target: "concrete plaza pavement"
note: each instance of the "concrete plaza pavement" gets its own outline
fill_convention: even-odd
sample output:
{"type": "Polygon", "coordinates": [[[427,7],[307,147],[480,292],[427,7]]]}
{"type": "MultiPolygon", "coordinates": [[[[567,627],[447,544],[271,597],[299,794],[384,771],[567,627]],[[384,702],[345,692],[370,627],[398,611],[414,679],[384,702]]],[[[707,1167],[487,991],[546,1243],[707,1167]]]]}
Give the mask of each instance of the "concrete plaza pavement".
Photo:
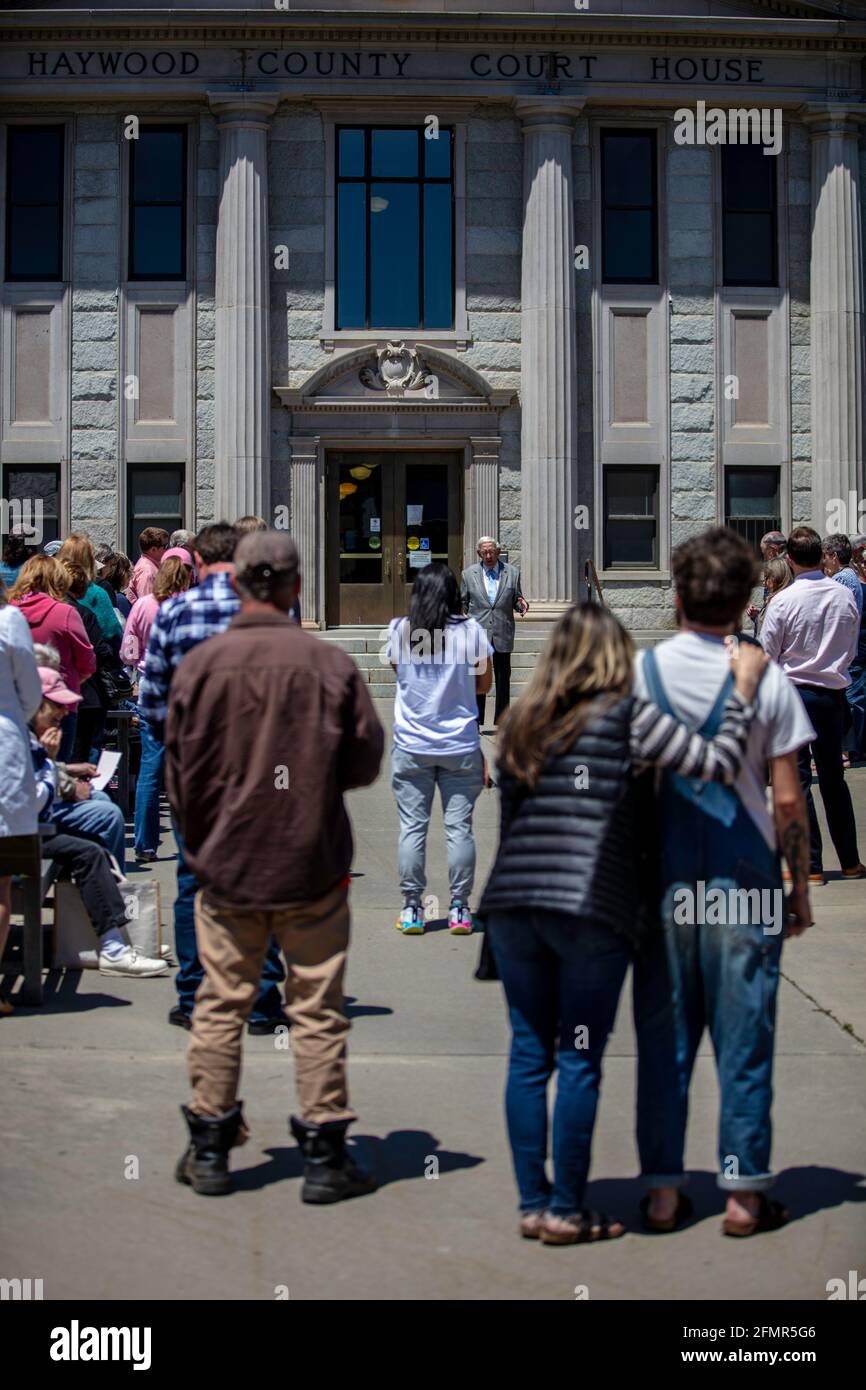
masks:
{"type": "MultiPolygon", "coordinates": [[[[45,1299],[273,1299],[288,1292],[289,1299],[574,1299],[584,1285],[590,1299],[824,1300],[828,1279],[866,1270],[864,1071],[866,1056],[866,884],[831,881],[814,894],[815,929],[785,946],[779,1006],[774,1149],[779,1194],[794,1216],[783,1231],[742,1243],[721,1238],[721,1196],[715,1186],[716,1081],[711,1053],[705,1044],[695,1069],[687,1159],[697,1220],[675,1236],[652,1238],[639,1230],[633,1125],[635,1066],[628,983],[606,1056],[588,1202],[625,1220],[630,1233],[610,1244],[552,1249],[519,1239],[502,1103],[508,1036],[500,985],[473,980],[481,937],[452,938],[437,920],[422,938],[397,935],[396,812],[385,771],[375,786],[349,797],[356,838],[352,947],[348,975],[352,1098],[360,1117],[353,1134],[382,1183],[375,1195],[321,1210],[299,1203],[301,1160],[285,1123],[294,1102],[291,1054],[269,1038],[246,1038],[241,1092],[253,1138],[231,1156],[238,1190],[227,1199],[203,1199],[173,1181],[172,1168],[185,1140],[178,1105],[186,1098],[185,1033],[165,1023],[175,996],[172,978],[129,982],[85,972],[50,977],[45,1007],[17,1010],[0,1028],[3,1143],[0,1147],[0,1276],[43,1278],[45,1299]]],[[[484,792],[476,810],[480,887],[494,851],[498,816],[495,791],[484,792]]],[[[438,810],[428,846],[429,891],[448,912],[444,840],[438,810]]],[[[163,845],[154,872],[162,884],[167,939],[171,939],[174,845],[164,816],[163,845]]],[[[848,774],[866,855],[866,767],[848,774]]]]}

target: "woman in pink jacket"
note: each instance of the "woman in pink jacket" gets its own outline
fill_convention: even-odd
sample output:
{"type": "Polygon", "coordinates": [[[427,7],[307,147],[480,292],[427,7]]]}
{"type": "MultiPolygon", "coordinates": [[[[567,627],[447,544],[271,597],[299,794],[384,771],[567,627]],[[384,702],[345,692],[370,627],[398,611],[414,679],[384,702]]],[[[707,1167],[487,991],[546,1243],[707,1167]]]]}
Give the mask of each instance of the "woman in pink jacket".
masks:
{"type": "MultiPolygon", "coordinates": [[[[152,592],[136,599],[127,619],[121,646],[121,659],[128,665],[135,665],[140,676],[144,669],[150,630],[159,607],[163,602],[189,588],[193,561],[186,551],[175,548],[164,558],[155,578],[152,592]]],[[[134,821],[136,862],[150,862],[156,859],[160,838],[159,800],[163,773],[164,745],[139,713],[139,729],[141,741],[141,763],[136,784],[134,821]]]]}
{"type": "MultiPolygon", "coordinates": [[[[81,684],[96,671],[96,657],[80,617],[74,606],[65,601],[69,585],[69,578],[62,564],[53,557],[39,554],[25,562],[9,595],[9,601],[18,607],[29,625],[33,642],[53,646],[60,658],[60,671],[64,684],[75,694],[80,694],[81,684]]],[[[67,762],[71,758],[78,715],[73,712],[66,715],[61,726],[62,737],[57,760],[67,762]]]]}

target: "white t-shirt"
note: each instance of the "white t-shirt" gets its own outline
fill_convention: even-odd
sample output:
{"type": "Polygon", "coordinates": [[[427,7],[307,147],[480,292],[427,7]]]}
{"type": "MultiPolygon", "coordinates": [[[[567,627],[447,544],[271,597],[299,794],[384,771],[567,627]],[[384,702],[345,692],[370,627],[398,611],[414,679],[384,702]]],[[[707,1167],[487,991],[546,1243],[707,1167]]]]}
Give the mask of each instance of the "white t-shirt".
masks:
{"type": "Polygon", "coordinates": [[[849,666],[857,651],[860,621],[853,593],[819,571],[809,571],[800,575],[788,586],[773,597],[768,604],[761,632],[761,643],[771,660],[778,663],[795,684],[813,685],[831,689],[845,689],[850,685],[849,666]]]}
{"type": "MultiPolygon", "coordinates": [[[[776,847],[775,825],[769,808],[765,774],[766,761],[795,751],[813,739],[815,734],[795,686],[776,664],[771,662],[764,672],[756,697],[756,713],[751,728],[741,769],[734,786],[748,813],[772,850],[776,847]]],[[[660,678],[674,713],[694,729],[700,728],[709,714],[730,667],[723,639],[689,631],[682,632],[660,644],[655,650],[660,678]]],[[[634,686],[636,694],[650,698],[643,674],[643,653],[639,653],[636,665],[634,686]]]]}
{"type": "Polygon", "coordinates": [[[395,704],[394,741],[397,747],[412,754],[465,755],[480,747],[475,684],[478,664],[492,657],[493,650],[484,632],[474,619],[453,617],[434,643],[429,641],[429,634],[410,634],[408,619],[398,618],[391,621],[388,632],[387,659],[397,665],[397,691],[395,704]]]}

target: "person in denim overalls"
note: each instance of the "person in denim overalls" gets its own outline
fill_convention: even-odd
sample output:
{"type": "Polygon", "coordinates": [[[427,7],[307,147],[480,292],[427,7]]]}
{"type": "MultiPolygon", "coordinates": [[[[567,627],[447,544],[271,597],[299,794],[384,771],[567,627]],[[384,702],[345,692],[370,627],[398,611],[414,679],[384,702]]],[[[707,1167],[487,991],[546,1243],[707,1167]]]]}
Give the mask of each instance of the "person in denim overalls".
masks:
{"type": "MultiPolygon", "coordinates": [[[[637,1133],[643,1183],[654,1195],[667,1188],[668,1203],[647,1196],[642,1203],[646,1228],[655,1231],[671,1231],[691,1214],[691,1203],[678,1190],[684,1181],[684,1155],[690,1078],[704,1029],[709,1028],[715,1054],[720,1092],[717,1184],[729,1196],[724,1234],[749,1235],[784,1224],[787,1212],[764,1196],[774,1181],[770,1166],[772,1085],[776,1006],[783,936],[804,930],[804,882],[809,850],[802,847],[804,810],[792,793],[791,804],[801,830],[782,846],[799,843],[802,857],[796,902],[784,903],[779,853],[769,846],[734,786],[703,784],[666,771],[660,777],[660,895],[662,929],[635,965],[634,1002],[639,1061],[637,1133]]],[[[655,651],[644,653],[642,673],[647,695],[662,711],[682,719],[665,689],[655,651]]],[[[714,737],[733,678],[726,674],[711,711],[697,731],[706,739],[714,737]]],[[[709,638],[710,648],[723,641],[719,631],[689,623],[709,638]]],[[[713,532],[699,539],[705,557],[713,532]]],[[[795,753],[791,753],[790,779],[796,778],[795,753]]],[[[678,568],[688,570],[688,554],[678,568]]]]}

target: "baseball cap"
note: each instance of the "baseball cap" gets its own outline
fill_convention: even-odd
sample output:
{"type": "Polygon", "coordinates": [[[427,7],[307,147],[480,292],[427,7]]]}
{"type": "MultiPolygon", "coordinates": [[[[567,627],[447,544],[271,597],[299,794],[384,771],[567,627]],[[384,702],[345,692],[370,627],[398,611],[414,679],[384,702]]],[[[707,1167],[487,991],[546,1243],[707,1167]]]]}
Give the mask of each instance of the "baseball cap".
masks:
{"type": "Polygon", "coordinates": [[[167,549],[164,553],[161,559],[161,564],[170,558],[175,557],[181,559],[184,565],[192,569],[194,568],[193,560],[189,551],[183,547],[177,546],[167,549]]]}
{"type": "Polygon", "coordinates": [[[59,672],[49,667],[38,667],[38,672],[41,683],[43,697],[57,704],[74,708],[78,706],[82,699],[81,695],[75,694],[65,686],[59,672]]]}

